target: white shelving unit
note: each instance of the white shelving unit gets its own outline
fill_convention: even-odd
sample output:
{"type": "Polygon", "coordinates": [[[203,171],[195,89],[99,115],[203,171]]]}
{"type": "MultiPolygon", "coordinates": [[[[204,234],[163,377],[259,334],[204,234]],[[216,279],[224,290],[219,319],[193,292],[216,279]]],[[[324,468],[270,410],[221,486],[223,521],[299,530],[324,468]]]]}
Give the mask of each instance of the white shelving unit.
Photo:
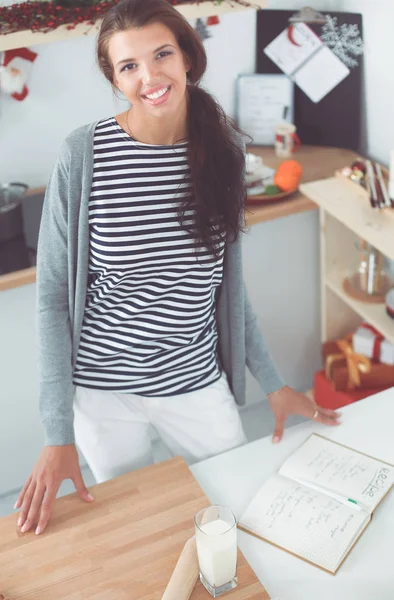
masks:
{"type": "Polygon", "coordinates": [[[302,184],[299,190],[319,206],[320,212],[321,301],[322,341],[342,337],[358,326],[362,321],[366,321],[377,328],[390,342],[394,343],[394,320],[387,315],[384,303],[370,303],[359,301],[349,296],[343,288],[344,278],[355,270],[359,255],[356,245],[356,240],[364,239],[390,259],[394,261],[394,209],[386,209],[380,210],[371,208],[366,192],[356,184],[338,177],[302,184]]]}
{"type": "MultiPolygon", "coordinates": [[[[40,32],[24,31],[0,35],[0,51],[16,48],[26,47],[38,44],[42,44],[75,38],[84,35],[93,35],[97,33],[101,23],[101,19],[93,25],[89,25],[86,23],[81,23],[71,30],[67,30],[66,24],[46,33],[40,32]]],[[[224,0],[219,4],[214,0],[206,0],[195,4],[178,5],[174,7],[187,19],[199,18],[215,15],[219,16],[226,13],[234,13],[241,10],[254,9],[256,10],[266,8],[269,0],[248,0],[251,6],[245,6],[231,0],[224,0]]]]}

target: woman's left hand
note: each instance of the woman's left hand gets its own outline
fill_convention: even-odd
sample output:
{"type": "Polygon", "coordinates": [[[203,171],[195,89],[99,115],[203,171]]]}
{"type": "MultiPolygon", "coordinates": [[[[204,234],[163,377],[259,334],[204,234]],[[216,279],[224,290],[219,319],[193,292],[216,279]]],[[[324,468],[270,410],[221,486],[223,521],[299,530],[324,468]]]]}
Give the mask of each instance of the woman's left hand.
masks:
{"type": "Polygon", "coordinates": [[[280,442],[283,436],[284,428],[286,419],[291,415],[298,414],[329,426],[336,426],[340,424],[339,418],[342,413],[329,409],[323,408],[315,404],[313,400],[303,393],[298,392],[287,386],[284,387],[272,393],[268,394],[268,399],[276,421],[272,442],[276,443],[280,442]]]}

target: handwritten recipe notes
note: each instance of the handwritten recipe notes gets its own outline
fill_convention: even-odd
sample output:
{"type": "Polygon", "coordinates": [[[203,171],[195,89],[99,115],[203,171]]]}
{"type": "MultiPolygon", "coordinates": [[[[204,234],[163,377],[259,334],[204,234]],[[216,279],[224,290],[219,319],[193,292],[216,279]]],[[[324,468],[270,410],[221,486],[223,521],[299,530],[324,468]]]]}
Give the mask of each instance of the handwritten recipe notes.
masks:
{"type": "Polygon", "coordinates": [[[239,521],[239,528],[254,534],[332,573],[336,572],[370,521],[374,510],[394,484],[394,466],[351,449],[313,433],[283,464],[279,471],[264,484],[249,505],[239,521]]]}

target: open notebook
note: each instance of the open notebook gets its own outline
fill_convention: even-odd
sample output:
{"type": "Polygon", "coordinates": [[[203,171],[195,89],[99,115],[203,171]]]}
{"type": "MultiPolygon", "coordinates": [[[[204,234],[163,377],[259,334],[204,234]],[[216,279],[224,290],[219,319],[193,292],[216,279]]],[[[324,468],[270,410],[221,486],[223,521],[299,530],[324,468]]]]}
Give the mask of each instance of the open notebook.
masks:
{"type": "Polygon", "coordinates": [[[238,527],[263,539],[331,573],[335,574],[346,557],[371,520],[373,512],[394,484],[394,466],[366,455],[313,433],[283,464],[278,473],[264,483],[239,520],[238,527]]]}

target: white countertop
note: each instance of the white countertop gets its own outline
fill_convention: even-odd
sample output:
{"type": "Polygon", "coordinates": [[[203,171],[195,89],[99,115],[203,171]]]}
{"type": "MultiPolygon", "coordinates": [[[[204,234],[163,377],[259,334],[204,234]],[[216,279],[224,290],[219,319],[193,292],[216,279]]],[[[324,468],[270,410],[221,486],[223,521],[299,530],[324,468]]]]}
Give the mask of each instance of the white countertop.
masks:
{"type": "MultiPolygon", "coordinates": [[[[270,436],[201,462],[190,467],[193,474],[212,503],[219,503],[229,506],[238,519],[254,495],[266,479],[278,470],[283,461],[313,432],[317,433],[387,462],[394,464],[394,387],[376,395],[342,408],[342,424],[336,428],[323,426],[310,421],[288,429],[281,443],[273,445],[270,436]]],[[[239,531],[239,545],[242,552],[273,599],[278,600],[394,600],[394,489],[376,510],[372,521],[335,576],[329,574],[249,534],[239,531]]]]}

